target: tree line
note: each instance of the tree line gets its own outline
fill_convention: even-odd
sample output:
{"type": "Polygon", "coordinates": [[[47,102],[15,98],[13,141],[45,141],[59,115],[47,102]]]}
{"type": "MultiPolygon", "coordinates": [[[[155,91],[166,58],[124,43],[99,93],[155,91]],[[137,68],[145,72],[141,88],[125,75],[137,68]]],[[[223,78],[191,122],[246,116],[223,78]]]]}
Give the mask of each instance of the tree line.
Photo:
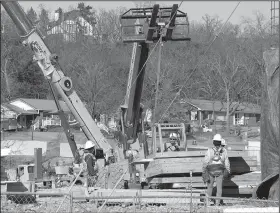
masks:
{"type": "MultiPolygon", "coordinates": [[[[183,99],[205,99],[213,101],[221,101],[226,103],[227,115],[233,114],[239,103],[249,103],[260,104],[263,81],[264,63],[262,55],[264,51],[270,47],[272,40],[269,30],[269,21],[261,13],[256,12],[253,19],[245,18],[239,26],[228,22],[224,27],[222,32],[218,35],[225,22],[217,16],[204,15],[201,21],[190,21],[189,32],[190,42],[167,42],[163,45],[160,81],[159,85],[158,114],[164,113],[173,100],[174,104],[166,113],[167,118],[170,114],[181,119],[179,101],[183,99]],[[215,41],[209,49],[209,46],[216,36],[215,41]]],[[[94,18],[96,32],[107,35],[106,39],[99,42],[83,36],[75,42],[63,42],[59,37],[47,35],[45,40],[51,51],[59,56],[59,62],[66,75],[72,78],[75,90],[86,105],[92,115],[99,113],[114,113],[124,100],[125,93],[132,49],[132,44],[125,44],[121,42],[121,33],[119,17],[126,9],[121,7],[114,10],[97,10],[80,3],[76,10],[81,10],[88,16],[94,18]]],[[[16,28],[4,10],[1,14],[1,20],[3,28],[1,39],[1,103],[17,98],[42,98],[53,99],[49,86],[38,66],[32,62],[32,52],[21,44],[16,28]]],[[[147,63],[144,89],[143,90],[142,101],[145,106],[152,109],[155,101],[157,54],[152,54],[147,63]]],[[[46,35],[50,21],[49,12],[42,6],[38,14],[31,7],[27,12],[28,18],[46,35]]],[[[155,44],[151,44],[151,50],[155,44]]]]}

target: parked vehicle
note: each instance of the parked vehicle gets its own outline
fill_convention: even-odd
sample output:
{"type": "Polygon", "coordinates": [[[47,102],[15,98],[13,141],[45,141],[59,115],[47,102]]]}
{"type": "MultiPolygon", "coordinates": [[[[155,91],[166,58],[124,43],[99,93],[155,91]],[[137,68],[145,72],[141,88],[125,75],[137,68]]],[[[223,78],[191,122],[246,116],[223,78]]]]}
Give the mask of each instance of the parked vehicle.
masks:
{"type": "Polygon", "coordinates": [[[11,118],[7,119],[1,120],[1,130],[8,131],[17,131],[18,127],[17,120],[13,118],[11,118]]]}

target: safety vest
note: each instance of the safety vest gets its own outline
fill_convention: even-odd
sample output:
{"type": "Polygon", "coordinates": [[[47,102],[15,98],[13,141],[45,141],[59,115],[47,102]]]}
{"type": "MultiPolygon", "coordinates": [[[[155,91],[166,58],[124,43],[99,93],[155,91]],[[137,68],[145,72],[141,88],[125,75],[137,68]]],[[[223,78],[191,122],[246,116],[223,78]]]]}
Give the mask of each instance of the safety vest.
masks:
{"type": "MultiPolygon", "coordinates": [[[[87,167],[86,156],[90,155],[95,161],[96,161],[96,160],[95,156],[91,153],[84,153],[82,159],[82,161],[83,171],[87,171],[88,168],[87,167]]],[[[96,163],[95,165],[95,170],[96,168],[96,163]]]]}
{"type": "Polygon", "coordinates": [[[210,174],[215,177],[217,177],[223,174],[225,167],[225,163],[223,158],[222,160],[223,150],[224,149],[220,148],[219,149],[213,148],[214,154],[215,155],[211,156],[212,154],[211,150],[210,153],[210,160],[207,166],[207,169],[210,174]]]}

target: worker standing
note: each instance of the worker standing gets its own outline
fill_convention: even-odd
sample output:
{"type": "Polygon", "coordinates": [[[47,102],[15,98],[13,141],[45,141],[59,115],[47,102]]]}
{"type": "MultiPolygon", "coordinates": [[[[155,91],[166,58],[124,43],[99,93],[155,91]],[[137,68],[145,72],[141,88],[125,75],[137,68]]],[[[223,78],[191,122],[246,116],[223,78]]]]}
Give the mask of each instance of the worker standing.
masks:
{"type": "MultiPolygon", "coordinates": [[[[213,143],[214,147],[210,149],[206,152],[205,158],[203,164],[202,173],[203,181],[208,184],[207,185],[207,192],[208,196],[212,196],[212,194],[214,182],[216,182],[217,190],[216,196],[221,198],[222,194],[223,179],[230,174],[230,165],[229,160],[227,154],[227,150],[222,147],[221,144],[222,140],[223,140],[220,134],[216,134],[213,138],[213,143]]],[[[216,205],[220,205],[220,199],[217,199],[216,205]]]]}
{"type": "Polygon", "coordinates": [[[97,168],[95,154],[95,145],[91,140],[87,141],[84,147],[83,163],[85,182],[84,186],[86,187],[85,192],[86,196],[89,197],[89,194],[88,187],[91,187],[95,185],[97,177],[97,168]]]}

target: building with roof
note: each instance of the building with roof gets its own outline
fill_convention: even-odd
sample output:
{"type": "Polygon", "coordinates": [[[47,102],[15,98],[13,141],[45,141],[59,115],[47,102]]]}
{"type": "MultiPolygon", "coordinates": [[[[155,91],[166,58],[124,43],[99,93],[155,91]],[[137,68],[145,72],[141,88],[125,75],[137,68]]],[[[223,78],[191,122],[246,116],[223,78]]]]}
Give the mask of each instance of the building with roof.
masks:
{"type": "Polygon", "coordinates": [[[34,110],[26,110],[11,104],[7,103],[3,103],[2,105],[1,103],[1,129],[8,130],[16,130],[18,127],[17,123],[18,124],[22,127],[26,127],[28,118],[32,119],[32,115],[34,115],[38,114],[38,112],[34,110]]]}
{"type": "MultiPolygon", "coordinates": [[[[56,104],[54,100],[38,99],[19,98],[8,102],[10,103],[1,104],[1,111],[2,107],[5,112],[4,116],[8,117],[9,116],[12,118],[17,119],[18,124],[28,129],[33,123],[35,129],[42,127],[53,125],[57,126],[61,126],[61,121],[58,115],[58,110],[56,104]]],[[[60,100],[59,102],[60,106],[64,112],[67,116],[70,124],[76,124],[77,122],[73,117],[68,107],[65,102],[60,100]]]]}
{"type": "MultiPolygon", "coordinates": [[[[195,99],[189,99],[185,100],[181,100],[179,104],[183,104],[189,113],[190,120],[194,121],[198,121],[201,126],[204,120],[214,120],[218,122],[222,122],[226,121],[226,112],[227,110],[225,102],[218,101],[214,101],[195,99]]],[[[242,103],[232,102],[230,105],[230,112],[233,111],[230,116],[230,123],[234,125],[240,125],[257,126],[260,120],[261,110],[260,106],[255,104],[249,103],[242,103]]]]}
{"type": "MultiPolygon", "coordinates": [[[[33,99],[23,98],[19,98],[14,100],[13,100],[8,104],[15,106],[24,110],[31,110],[36,111],[39,115],[41,111],[42,112],[46,115],[47,114],[57,114],[58,112],[58,110],[56,104],[54,100],[40,99],[33,99]]],[[[70,113],[70,111],[68,107],[64,101],[59,100],[59,103],[62,109],[65,113],[70,113]]]]}
{"type": "Polygon", "coordinates": [[[61,8],[59,8],[59,9],[55,11],[55,19],[54,21],[49,23],[47,30],[47,35],[61,35],[64,41],[71,42],[72,42],[76,41],[78,36],[81,34],[84,36],[90,36],[94,37],[95,33],[94,32],[94,27],[96,23],[94,17],[90,15],[86,14],[80,10],[74,10],[67,12],[63,12],[61,8]]]}

